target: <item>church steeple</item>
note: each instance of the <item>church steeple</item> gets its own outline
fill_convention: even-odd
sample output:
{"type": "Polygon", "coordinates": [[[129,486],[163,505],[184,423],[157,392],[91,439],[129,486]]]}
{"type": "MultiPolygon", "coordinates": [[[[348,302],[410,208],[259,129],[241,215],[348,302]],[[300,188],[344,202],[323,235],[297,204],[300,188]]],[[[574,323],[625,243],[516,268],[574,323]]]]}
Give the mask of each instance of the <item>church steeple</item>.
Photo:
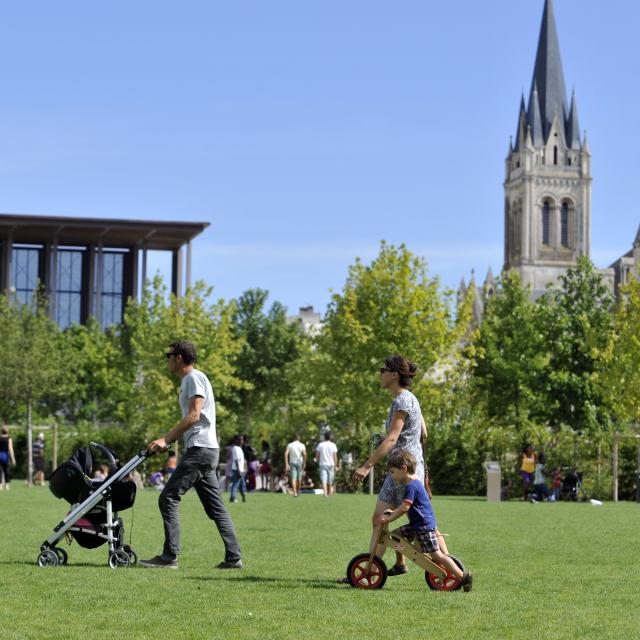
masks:
{"type": "Polygon", "coordinates": [[[572,95],[569,108],[552,0],[545,0],[527,109],[524,113],[521,101],[516,144],[506,160],[505,199],[505,270],[516,269],[524,285],[531,286],[533,298],[543,293],[548,284],[555,283],[580,256],[590,256],[591,218],[591,164],[586,137],[581,136],[575,91],[572,95]]]}
{"type": "Polygon", "coordinates": [[[568,115],[568,111],[564,78],[554,14],[552,0],[546,0],[542,20],[531,90],[531,98],[536,88],[539,95],[539,105],[544,129],[543,134],[546,141],[555,113],[559,115],[562,120],[566,122],[568,115]]]}

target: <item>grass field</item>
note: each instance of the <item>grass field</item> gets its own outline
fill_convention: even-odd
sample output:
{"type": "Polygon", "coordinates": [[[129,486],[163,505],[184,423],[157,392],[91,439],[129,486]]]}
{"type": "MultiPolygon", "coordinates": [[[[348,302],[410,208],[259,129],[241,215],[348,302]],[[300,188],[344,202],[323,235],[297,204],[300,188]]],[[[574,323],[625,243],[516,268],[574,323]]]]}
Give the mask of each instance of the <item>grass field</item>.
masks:
{"type": "MultiPolygon", "coordinates": [[[[135,568],[112,570],[106,566],[106,546],[89,552],[74,544],[68,548],[69,566],[43,569],[34,564],[41,544],[65,513],[65,504],[40,487],[29,490],[14,481],[11,492],[0,492],[0,584],[2,637],[7,640],[103,637],[148,638],[172,640],[187,638],[293,639],[366,638],[440,638],[633,639],[640,638],[640,609],[638,602],[640,571],[639,505],[626,503],[616,505],[492,503],[473,498],[435,498],[434,505],[441,529],[449,534],[449,548],[475,573],[474,589],[470,594],[430,592],[421,573],[414,565],[408,575],[389,578],[382,591],[362,591],[336,584],[351,557],[367,548],[372,497],[340,495],[328,501],[319,496],[250,495],[248,502],[230,505],[247,565],[242,571],[222,571],[212,568],[223,556],[220,539],[193,492],[186,496],[181,507],[183,551],[178,571],[135,568]]],[[[133,515],[132,543],[140,557],[150,557],[161,550],[162,530],[155,490],[140,492],[134,510],[122,513],[129,531],[133,515]]]]}

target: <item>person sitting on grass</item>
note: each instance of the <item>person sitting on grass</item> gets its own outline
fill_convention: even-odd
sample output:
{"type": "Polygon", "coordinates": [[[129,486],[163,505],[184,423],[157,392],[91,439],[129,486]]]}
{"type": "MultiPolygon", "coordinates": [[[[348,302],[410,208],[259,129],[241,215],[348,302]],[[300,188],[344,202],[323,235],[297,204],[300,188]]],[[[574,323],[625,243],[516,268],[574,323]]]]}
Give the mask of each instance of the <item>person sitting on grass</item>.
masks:
{"type": "Polygon", "coordinates": [[[415,475],[416,465],[416,458],[408,452],[400,452],[391,456],[388,462],[388,469],[395,483],[404,485],[405,489],[401,505],[397,508],[377,517],[377,524],[384,525],[394,521],[407,514],[409,519],[409,524],[398,528],[395,532],[408,539],[416,538],[423,552],[430,554],[433,561],[445,567],[447,571],[459,579],[465,592],[469,592],[472,588],[473,576],[467,571],[463,572],[451,558],[440,550],[438,539],[437,523],[430,499],[423,484],[415,475]]]}

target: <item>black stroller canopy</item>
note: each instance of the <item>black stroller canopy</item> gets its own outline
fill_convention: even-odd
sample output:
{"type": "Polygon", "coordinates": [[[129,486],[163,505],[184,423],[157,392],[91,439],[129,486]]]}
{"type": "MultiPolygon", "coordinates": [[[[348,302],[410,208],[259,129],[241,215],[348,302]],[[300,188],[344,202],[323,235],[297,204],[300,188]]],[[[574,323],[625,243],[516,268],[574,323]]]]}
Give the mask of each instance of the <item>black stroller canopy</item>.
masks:
{"type": "MultiPolygon", "coordinates": [[[[58,498],[63,498],[72,505],[87,498],[95,488],[91,478],[93,465],[93,459],[91,447],[81,447],[69,459],[55,470],[50,479],[50,491],[58,498]]],[[[92,442],[91,445],[104,453],[108,457],[110,469],[113,474],[117,469],[116,458],[114,452],[102,445],[92,442]]]]}

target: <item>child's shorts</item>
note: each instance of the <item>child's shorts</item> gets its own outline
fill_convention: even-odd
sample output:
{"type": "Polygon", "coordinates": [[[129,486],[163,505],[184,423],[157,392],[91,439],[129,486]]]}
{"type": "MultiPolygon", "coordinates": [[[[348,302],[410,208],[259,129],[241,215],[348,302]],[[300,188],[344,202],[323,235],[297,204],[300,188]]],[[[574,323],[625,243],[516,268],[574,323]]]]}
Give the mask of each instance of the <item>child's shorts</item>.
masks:
{"type": "Polygon", "coordinates": [[[430,553],[439,551],[439,545],[437,539],[437,530],[422,528],[416,529],[409,525],[405,525],[399,529],[399,534],[410,540],[414,538],[417,540],[423,553],[430,553]]]}

